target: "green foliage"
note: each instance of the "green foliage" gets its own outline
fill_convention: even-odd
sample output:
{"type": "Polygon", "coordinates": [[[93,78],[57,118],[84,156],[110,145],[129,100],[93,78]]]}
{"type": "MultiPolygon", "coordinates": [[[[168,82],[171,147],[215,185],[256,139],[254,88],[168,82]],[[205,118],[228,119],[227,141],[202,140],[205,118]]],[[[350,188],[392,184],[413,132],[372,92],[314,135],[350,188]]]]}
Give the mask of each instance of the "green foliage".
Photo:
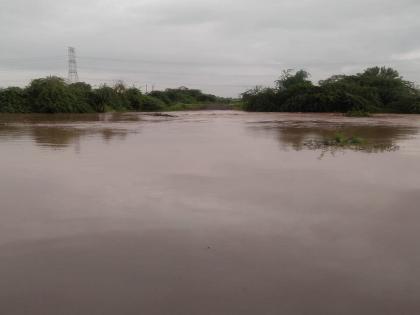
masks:
{"type": "Polygon", "coordinates": [[[294,74],[290,71],[284,71],[274,88],[264,88],[258,87],[242,94],[243,108],[249,111],[309,112],[338,112],[359,114],[373,112],[420,113],[420,94],[412,82],[406,81],[393,69],[376,67],[367,69],[362,73],[350,76],[342,75],[334,76],[315,85],[309,80],[309,74],[302,69],[294,74]]]}
{"type": "Polygon", "coordinates": [[[105,112],[108,107],[112,107],[112,103],[115,97],[113,88],[104,85],[94,91],[91,98],[91,103],[93,107],[96,112],[105,112]]]}
{"type": "Polygon", "coordinates": [[[231,108],[235,110],[244,110],[244,102],[242,100],[238,99],[232,99],[229,104],[230,104],[231,108]]]}
{"type": "Polygon", "coordinates": [[[144,95],[142,98],[141,103],[142,101],[141,110],[146,111],[158,111],[163,109],[164,105],[164,103],[159,99],[148,95],[144,95]]]}
{"type": "Polygon", "coordinates": [[[280,111],[279,105],[283,104],[279,99],[279,93],[275,89],[271,88],[265,88],[257,87],[242,94],[243,106],[244,110],[249,111],[264,111],[268,112],[273,111],[280,111]]]}
{"type": "Polygon", "coordinates": [[[75,95],[71,93],[70,89],[63,79],[56,77],[48,77],[46,78],[33,80],[26,90],[29,104],[32,112],[45,113],[55,113],[62,112],[60,113],[78,112],[75,95]]]}
{"type": "Polygon", "coordinates": [[[326,139],[324,140],[324,144],[329,145],[343,146],[352,145],[359,145],[364,143],[365,141],[364,139],[357,137],[354,136],[348,137],[341,133],[336,133],[332,139],[326,139]]]}
{"type": "Polygon", "coordinates": [[[148,94],[151,96],[159,99],[167,105],[182,104],[212,103],[222,100],[211,94],[205,94],[201,91],[197,89],[189,89],[185,87],[181,87],[176,89],[167,89],[164,91],[154,91],[148,94]]]}
{"type": "Polygon", "coordinates": [[[204,109],[206,104],[229,104],[230,99],[219,98],[213,95],[205,94],[198,90],[183,87],[176,89],[168,89],[164,91],[155,91],[145,95],[138,89],[134,87],[127,88],[121,80],[113,86],[103,85],[93,90],[89,84],[81,82],[70,84],[58,77],[48,77],[34,80],[25,88],[12,87],[0,90],[0,112],[19,113],[31,112],[44,113],[77,113],[119,111],[150,111],[173,110],[204,109]]]}
{"type": "Polygon", "coordinates": [[[284,70],[279,80],[276,81],[276,85],[278,90],[288,90],[294,87],[302,86],[308,86],[306,87],[312,86],[312,82],[307,79],[311,76],[310,75],[307,71],[301,70],[297,71],[293,76],[292,71],[293,70],[284,70]]]}
{"type": "Polygon", "coordinates": [[[149,93],[149,96],[153,97],[160,100],[165,104],[168,105],[173,104],[173,102],[170,98],[167,92],[165,91],[153,91],[149,93]]]}
{"type": "Polygon", "coordinates": [[[18,87],[11,87],[4,89],[0,89],[0,112],[18,113],[22,113],[29,112],[30,109],[26,101],[25,92],[24,90],[18,87]]]}
{"type": "Polygon", "coordinates": [[[73,96],[74,100],[73,107],[73,111],[85,113],[88,112],[94,112],[94,109],[91,103],[92,95],[93,94],[92,87],[88,84],[81,82],[77,82],[79,83],[69,84],[68,88],[73,96]]]}
{"type": "Polygon", "coordinates": [[[142,109],[142,100],[143,96],[140,90],[136,88],[132,87],[127,89],[126,88],[125,95],[126,100],[128,103],[128,109],[134,111],[141,111],[142,109]]]}

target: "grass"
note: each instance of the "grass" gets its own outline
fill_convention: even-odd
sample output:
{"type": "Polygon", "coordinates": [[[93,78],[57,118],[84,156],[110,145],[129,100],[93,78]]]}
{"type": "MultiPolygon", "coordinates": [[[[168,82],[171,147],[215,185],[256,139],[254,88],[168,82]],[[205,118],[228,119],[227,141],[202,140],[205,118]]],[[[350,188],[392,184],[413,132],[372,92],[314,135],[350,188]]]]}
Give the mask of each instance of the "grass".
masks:
{"type": "Polygon", "coordinates": [[[230,105],[232,106],[232,109],[237,110],[244,110],[244,104],[242,100],[233,100],[230,105]]]}

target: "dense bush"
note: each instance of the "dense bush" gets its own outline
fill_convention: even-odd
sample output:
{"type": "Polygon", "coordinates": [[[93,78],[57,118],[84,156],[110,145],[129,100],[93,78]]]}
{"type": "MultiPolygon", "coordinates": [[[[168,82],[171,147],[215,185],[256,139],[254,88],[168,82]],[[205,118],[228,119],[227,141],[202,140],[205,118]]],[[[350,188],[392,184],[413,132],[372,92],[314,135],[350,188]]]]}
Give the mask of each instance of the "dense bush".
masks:
{"type": "Polygon", "coordinates": [[[159,99],[164,103],[168,105],[180,103],[184,104],[205,103],[213,103],[219,100],[215,95],[205,94],[201,91],[197,89],[190,89],[183,87],[176,89],[167,89],[164,91],[153,91],[149,95],[159,99]]]}
{"type": "Polygon", "coordinates": [[[25,92],[23,89],[16,87],[11,87],[4,89],[0,89],[0,112],[21,113],[29,112],[30,109],[27,103],[26,98],[25,92]]]}
{"type": "Polygon", "coordinates": [[[79,112],[83,113],[88,112],[94,112],[95,110],[92,101],[92,96],[93,94],[92,87],[88,84],[82,82],[78,82],[70,85],[68,87],[74,99],[73,101],[72,112],[79,112]]]}
{"type": "Polygon", "coordinates": [[[420,93],[413,83],[405,80],[394,69],[374,67],[370,68],[359,74],[348,76],[344,75],[334,76],[315,85],[309,79],[309,74],[302,70],[294,74],[289,71],[284,72],[273,88],[255,88],[242,94],[243,106],[245,110],[252,111],[308,112],[384,112],[407,113],[420,113],[420,93]]]}
{"type": "Polygon", "coordinates": [[[46,78],[33,80],[30,85],[26,89],[26,94],[29,105],[32,112],[47,113],[53,113],[60,112],[64,113],[73,112],[78,112],[77,107],[77,99],[76,95],[72,93],[70,89],[63,79],[56,77],[50,77],[46,78]]]}
{"type": "Polygon", "coordinates": [[[128,104],[128,109],[134,111],[141,111],[143,106],[142,107],[144,97],[139,89],[132,87],[133,88],[128,88],[125,92],[125,97],[128,104]]]}
{"type": "Polygon", "coordinates": [[[159,99],[148,95],[144,95],[141,100],[141,110],[144,111],[153,111],[162,110],[164,107],[164,103],[159,99]]]}
{"type": "Polygon", "coordinates": [[[204,94],[199,90],[195,90],[186,88],[172,89],[168,89],[164,91],[155,91],[145,95],[138,89],[134,87],[127,88],[122,82],[118,82],[112,87],[103,85],[98,88],[94,89],[88,84],[81,82],[69,84],[63,79],[56,77],[48,77],[34,80],[25,88],[12,87],[4,89],[0,89],[0,112],[21,113],[29,112],[44,113],[80,113],[95,112],[118,111],[153,111],[164,110],[169,107],[181,104],[195,104],[208,103],[225,100],[212,95],[204,94]]]}

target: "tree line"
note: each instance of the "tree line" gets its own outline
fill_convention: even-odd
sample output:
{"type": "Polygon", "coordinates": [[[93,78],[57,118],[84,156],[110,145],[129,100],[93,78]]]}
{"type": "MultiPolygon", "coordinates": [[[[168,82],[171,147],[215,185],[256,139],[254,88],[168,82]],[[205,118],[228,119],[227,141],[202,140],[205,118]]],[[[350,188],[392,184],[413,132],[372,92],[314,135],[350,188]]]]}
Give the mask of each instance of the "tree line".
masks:
{"type": "Polygon", "coordinates": [[[337,112],[362,114],[379,112],[400,113],[420,113],[420,92],[414,83],[406,80],[394,69],[385,67],[373,67],[354,75],[335,75],[316,84],[309,80],[310,74],[303,70],[295,72],[291,71],[284,71],[279,80],[275,81],[275,87],[257,87],[242,94],[243,108],[248,111],[283,112],[337,112]]]}
{"type": "MultiPolygon", "coordinates": [[[[315,84],[310,80],[310,74],[302,69],[296,72],[290,71],[284,71],[273,87],[257,87],[242,94],[242,108],[247,111],[284,112],[340,112],[359,115],[366,113],[384,112],[399,113],[420,113],[420,92],[414,83],[406,80],[394,69],[383,67],[373,67],[354,75],[336,75],[315,84]]],[[[190,109],[203,109],[207,107],[202,104],[234,104],[231,99],[227,99],[204,93],[197,89],[190,89],[183,87],[161,91],[153,91],[146,94],[135,87],[127,87],[121,81],[112,86],[103,85],[98,88],[92,88],[89,84],[82,82],[70,84],[61,78],[53,76],[33,80],[26,88],[14,87],[0,89],[0,112],[19,113],[80,113],[118,111],[152,111],[190,109]]]]}
{"type": "Polygon", "coordinates": [[[126,87],[121,81],[112,86],[104,85],[98,88],[92,88],[92,86],[83,82],[69,84],[62,78],[52,76],[33,80],[26,88],[12,87],[0,89],[0,112],[17,113],[84,113],[114,111],[155,111],[164,110],[171,106],[179,103],[186,104],[202,104],[218,102],[227,102],[228,100],[211,95],[202,93],[200,90],[190,89],[183,87],[176,89],[167,89],[164,91],[155,91],[145,94],[135,87],[126,87]]]}

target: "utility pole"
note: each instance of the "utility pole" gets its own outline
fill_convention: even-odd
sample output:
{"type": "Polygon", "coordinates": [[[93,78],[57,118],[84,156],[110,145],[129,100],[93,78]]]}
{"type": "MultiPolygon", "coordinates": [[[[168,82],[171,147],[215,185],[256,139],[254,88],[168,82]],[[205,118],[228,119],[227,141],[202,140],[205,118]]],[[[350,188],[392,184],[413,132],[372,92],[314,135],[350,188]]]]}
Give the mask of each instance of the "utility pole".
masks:
{"type": "Polygon", "coordinates": [[[75,83],[79,81],[77,70],[76,54],[75,49],[74,47],[68,47],[68,79],[69,83],[75,83]]]}

